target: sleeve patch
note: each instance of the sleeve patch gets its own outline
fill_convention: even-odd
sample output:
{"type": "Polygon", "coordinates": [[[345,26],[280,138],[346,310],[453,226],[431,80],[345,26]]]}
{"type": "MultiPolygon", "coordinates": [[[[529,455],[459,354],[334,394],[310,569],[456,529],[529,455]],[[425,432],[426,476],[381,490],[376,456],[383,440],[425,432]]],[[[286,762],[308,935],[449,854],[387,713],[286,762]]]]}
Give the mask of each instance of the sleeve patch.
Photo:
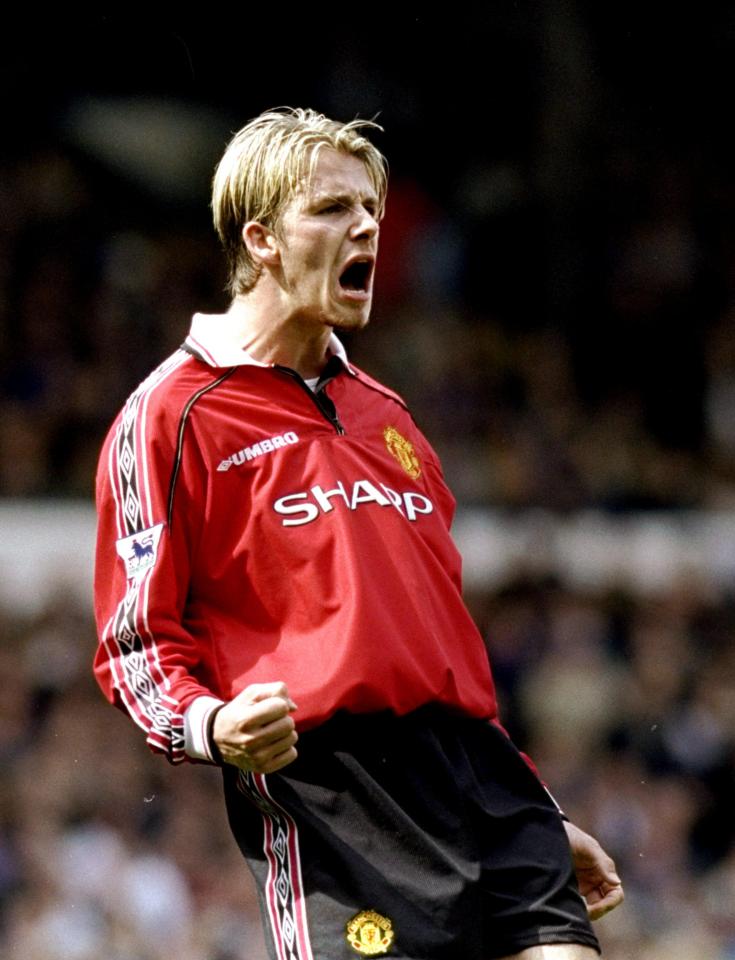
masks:
{"type": "Polygon", "coordinates": [[[159,543],[165,523],[160,523],[116,541],[116,549],[118,554],[124,562],[128,580],[139,580],[156,562],[159,543]]]}

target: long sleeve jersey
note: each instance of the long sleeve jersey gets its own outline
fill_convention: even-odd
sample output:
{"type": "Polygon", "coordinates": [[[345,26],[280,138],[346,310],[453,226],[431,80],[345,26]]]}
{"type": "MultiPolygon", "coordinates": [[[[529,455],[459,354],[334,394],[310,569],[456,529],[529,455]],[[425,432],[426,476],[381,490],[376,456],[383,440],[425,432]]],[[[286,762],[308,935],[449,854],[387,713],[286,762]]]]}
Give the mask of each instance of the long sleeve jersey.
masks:
{"type": "Polygon", "coordinates": [[[434,701],[476,717],[496,718],[495,694],[484,644],[461,598],[461,561],[449,531],[455,505],[435,454],[400,397],[348,363],[340,343],[332,337],[330,361],[314,390],[290,368],[262,364],[217,338],[219,318],[197,315],[189,339],[132,394],[106,437],[97,478],[98,530],[95,607],[100,639],[94,670],[104,693],[145,731],[149,745],[175,762],[188,756],[210,759],[202,734],[190,733],[192,715],[201,727],[213,705],[231,699],[250,683],[284,681],[299,708],[294,716],[300,730],[316,726],[338,711],[405,713],[434,701]]]}

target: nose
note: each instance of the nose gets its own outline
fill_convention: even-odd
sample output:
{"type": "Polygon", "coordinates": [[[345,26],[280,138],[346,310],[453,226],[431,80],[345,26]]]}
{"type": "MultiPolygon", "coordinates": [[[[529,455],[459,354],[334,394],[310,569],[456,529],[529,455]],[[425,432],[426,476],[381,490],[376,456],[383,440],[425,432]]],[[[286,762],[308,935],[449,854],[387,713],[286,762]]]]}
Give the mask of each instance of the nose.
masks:
{"type": "Polygon", "coordinates": [[[364,239],[371,239],[377,236],[379,231],[379,224],[375,216],[365,207],[362,205],[355,207],[355,218],[351,232],[351,238],[355,240],[364,239]]]}

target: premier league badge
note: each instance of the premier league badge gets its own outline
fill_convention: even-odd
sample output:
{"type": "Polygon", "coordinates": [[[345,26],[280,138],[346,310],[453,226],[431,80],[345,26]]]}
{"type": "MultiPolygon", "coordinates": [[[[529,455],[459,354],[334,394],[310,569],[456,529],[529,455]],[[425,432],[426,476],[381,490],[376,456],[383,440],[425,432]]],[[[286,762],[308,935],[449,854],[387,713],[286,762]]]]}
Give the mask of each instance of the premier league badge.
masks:
{"type": "Polygon", "coordinates": [[[116,541],[116,549],[118,554],[124,562],[128,580],[136,580],[141,578],[145,572],[155,565],[159,543],[164,524],[159,524],[116,541]]]}

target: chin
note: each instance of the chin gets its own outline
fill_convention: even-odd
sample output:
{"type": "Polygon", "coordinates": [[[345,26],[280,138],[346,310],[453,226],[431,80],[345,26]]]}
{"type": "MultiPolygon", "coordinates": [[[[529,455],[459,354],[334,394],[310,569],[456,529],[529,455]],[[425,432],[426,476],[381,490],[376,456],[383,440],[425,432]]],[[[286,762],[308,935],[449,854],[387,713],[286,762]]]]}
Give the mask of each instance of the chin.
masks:
{"type": "Polygon", "coordinates": [[[369,323],[370,312],[369,308],[362,311],[356,311],[349,313],[340,312],[339,315],[335,315],[329,322],[335,331],[350,331],[359,330],[365,327],[369,323]]]}

